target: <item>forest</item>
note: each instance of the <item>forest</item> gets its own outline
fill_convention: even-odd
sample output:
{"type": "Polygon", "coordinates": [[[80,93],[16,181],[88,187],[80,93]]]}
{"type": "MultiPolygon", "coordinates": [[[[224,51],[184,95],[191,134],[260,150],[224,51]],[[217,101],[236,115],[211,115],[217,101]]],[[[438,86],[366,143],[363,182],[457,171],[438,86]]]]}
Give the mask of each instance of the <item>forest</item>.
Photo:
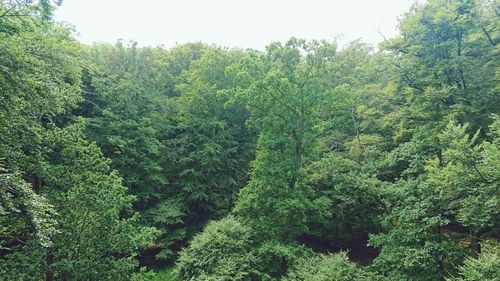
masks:
{"type": "Polygon", "coordinates": [[[171,47],[139,47],[137,42],[86,45],[75,40],[75,29],[52,18],[61,0],[0,0],[0,280],[52,280],[300,281],[434,281],[500,281],[500,2],[496,0],[431,0],[416,4],[399,19],[399,35],[374,47],[359,40],[342,45],[334,41],[291,39],[286,42],[272,42],[263,50],[230,48],[195,42],[171,47]]]}

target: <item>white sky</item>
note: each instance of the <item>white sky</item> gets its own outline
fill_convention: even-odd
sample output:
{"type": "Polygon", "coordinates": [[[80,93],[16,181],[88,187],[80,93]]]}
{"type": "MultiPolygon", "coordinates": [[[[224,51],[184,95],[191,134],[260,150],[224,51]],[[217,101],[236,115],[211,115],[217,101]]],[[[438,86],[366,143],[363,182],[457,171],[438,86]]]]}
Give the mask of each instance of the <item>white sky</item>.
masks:
{"type": "Polygon", "coordinates": [[[85,43],[102,42],[115,43],[118,39],[135,40],[142,46],[153,46],[162,45],[169,47],[188,42],[198,42],[213,43],[220,46],[262,49],[272,41],[285,41],[293,36],[305,39],[321,39],[332,40],[338,35],[343,35],[339,41],[343,43],[360,38],[365,42],[376,45],[384,40],[376,30],[380,29],[387,38],[397,34],[398,19],[409,9],[414,0],[199,0],[64,0],[62,5],[56,12],[55,18],[59,21],[64,21],[74,25],[79,35],[78,39],[85,43]]]}

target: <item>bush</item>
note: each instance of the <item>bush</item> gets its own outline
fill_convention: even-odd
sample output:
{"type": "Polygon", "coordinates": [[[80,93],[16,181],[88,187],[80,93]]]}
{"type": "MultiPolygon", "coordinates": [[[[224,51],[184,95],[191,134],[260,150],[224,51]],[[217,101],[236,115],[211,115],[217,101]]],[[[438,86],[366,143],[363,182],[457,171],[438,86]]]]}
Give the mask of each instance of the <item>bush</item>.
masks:
{"type": "Polygon", "coordinates": [[[378,280],[374,275],[361,269],[354,263],[349,261],[345,252],[341,252],[333,255],[317,255],[311,258],[305,258],[294,267],[282,280],[285,281],[335,281],[339,280],[346,281],[361,281],[378,280]]]}
{"type": "Polygon", "coordinates": [[[254,269],[257,268],[257,258],[254,251],[252,235],[251,229],[240,222],[233,217],[229,216],[219,221],[210,222],[201,234],[199,234],[194,237],[190,246],[181,252],[178,262],[178,274],[180,280],[189,280],[193,281],[200,280],[260,280],[264,279],[259,272],[254,269]]]}

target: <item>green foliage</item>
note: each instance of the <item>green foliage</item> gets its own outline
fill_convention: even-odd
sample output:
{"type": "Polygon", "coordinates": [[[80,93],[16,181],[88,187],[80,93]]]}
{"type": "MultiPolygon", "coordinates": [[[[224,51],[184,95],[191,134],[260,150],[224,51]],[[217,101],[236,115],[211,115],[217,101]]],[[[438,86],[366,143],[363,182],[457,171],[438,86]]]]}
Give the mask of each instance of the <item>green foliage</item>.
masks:
{"type": "Polygon", "coordinates": [[[500,39],[498,2],[483,0],[432,0],[416,5],[400,20],[400,35],[384,42],[378,50],[357,40],[339,48],[336,43],[291,39],[284,43],[272,43],[263,51],[229,49],[197,43],[181,45],[171,49],[140,47],[134,42],[86,46],[76,42],[70,29],[52,21],[51,16],[59,1],[0,1],[0,280],[179,280],[399,280],[496,280],[498,245],[485,243],[500,234],[499,217],[500,141],[498,43],[500,39]],[[171,266],[179,254],[177,270],[155,273],[144,266],[171,266]],[[361,268],[346,257],[367,265],[361,268]]]}
{"type": "Polygon", "coordinates": [[[13,251],[10,247],[19,243],[19,239],[25,241],[32,239],[38,242],[41,246],[48,247],[52,245],[51,237],[58,232],[56,228],[55,215],[54,207],[48,202],[46,198],[34,192],[29,184],[23,180],[19,174],[11,174],[0,169],[0,193],[0,213],[2,216],[0,220],[2,226],[0,234],[0,246],[2,250],[13,251]],[[28,237],[20,238],[25,235],[28,237]]]}
{"type": "MultiPolygon", "coordinates": [[[[2,250],[0,254],[2,278],[6,280],[42,280],[46,279],[95,280],[128,280],[138,264],[135,258],[139,249],[149,244],[154,237],[156,231],[152,228],[142,227],[138,224],[139,217],[132,209],[133,196],[129,195],[118,174],[110,169],[108,159],[104,158],[98,146],[86,140],[83,121],[70,114],[81,100],[81,75],[84,62],[79,53],[82,47],[72,39],[69,30],[45,19],[40,23],[14,18],[8,23],[17,28],[17,32],[0,32],[0,86],[2,90],[0,108],[0,158],[6,171],[2,170],[1,180],[2,224],[2,250]]],[[[40,5],[48,5],[49,1],[42,1],[40,5]]],[[[14,6],[9,12],[18,9],[14,6]]]]}
{"type": "Polygon", "coordinates": [[[99,149],[94,143],[89,143],[83,139],[83,123],[79,122],[63,129],[54,129],[49,131],[47,139],[49,144],[46,148],[48,161],[44,163],[41,176],[45,183],[52,187],[47,195],[54,203],[59,213],[59,222],[65,226],[54,238],[55,245],[49,252],[51,263],[50,267],[54,278],[67,279],[76,279],[80,278],[97,279],[105,272],[109,280],[116,279],[125,281],[138,264],[133,258],[139,249],[148,245],[154,237],[155,230],[151,228],[146,228],[138,226],[138,215],[132,211],[133,197],[126,194],[126,190],[116,172],[109,170],[109,160],[103,158],[99,149]]]}
{"type": "Polygon", "coordinates": [[[398,183],[403,187],[400,199],[403,203],[394,209],[385,219],[386,227],[390,228],[389,233],[372,236],[371,243],[376,246],[382,248],[381,254],[375,260],[374,266],[396,280],[421,280],[425,278],[434,279],[454,271],[454,266],[460,263],[467,251],[459,242],[460,239],[468,239],[470,248],[474,251],[479,251],[479,241],[485,234],[498,232],[498,211],[500,204],[498,190],[498,185],[495,181],[499,178],[497,161],[498,157],[498,117],[496,117],[490,129],[493,142],[485,141],[476,145],[478,133],[471,137],[466,131],[467,126],[461,126],[450,122],[445,131],[438,135],[443,146],[441,161],[437,159],[429,160],[425,167],[427,172],[426,177],[419,180],[398,183]],[[425,277],[421,276],[422,272],[426,272],[425,277]]]}
{"type": "Polygon", "coordinates": [[[131,281],[143,281],[162,280],[170,280],[172,279],[167,279],[168,275],[161,274],[157,274],[156,272],[149,270],[148,271],[145,267],[141,267],[139,271],[140,272],[133,273],[131,277],[131,281]]]}
{"type": "Polygon", "coordinates": [[[384,274],[388,280],[435,280],[440,278],[448,271],[453,270],[453,266],[461,261],[466,251],[456,241],[456,234],[443,232],[442,228],[450,223],[443,214],[443,202],[439,201],[437,194],[427,185],[419,180],[401,181],[395,186],[399,194],[393,201],[398,203],[392,207],[390,213],[386,214],[383,219],[384,228],[389,229],[386,232],[371,236],[370,241],[371,245],[381,249],[379,256],[375,258],[373,265],[375,269],[384,274]]]}
{"type": "Polygon", "coordinates": [[[202,234],[196,235],[191,242],[190,247],[183,251],[180,256],[177,265],[180,280],[263,280],[262,274],[255,269],[258,262],[257,256],[253,248],[254,243],[251,228],[244,225],[233,217],[229,216],[219,221],[209,223],[202,234]]]}
{"type": "Polygon", "coordinates": [[[326,213],[311,223],[309,235],[329,244],[333,248],[339,248],[351,246],[364,240],[369,233],[377,230],[376,217],[382,213],[384,207],[381,201],[379,191],[381,182],[361,170],[361,166],[354,161],[342,156],[338,153],[329,153],[313,163],[307,169],[310,176],[308,185],[313,187],[318,198],[328,204],[322,211],[326,213]]]}
{"type": "Polygon", "coordinates": [[[80,94],[80,84],[81,62],[78,55],[78,45],[70,39],[67,30],[58,26],[45,24],[37,27],[34,23],[25,24],[17,23],[18,28],[23,28],[23,32],[15,34],[0,33],[0,87],[2,91],[0,97],[0,158],[6,163],[6,167],[14,171],[23,167],[27,173],[32,173],[42,152],[38,150],[42,141],[40,134],[48,123],[58,121],[57,117],[67,112],[81,100],[80,94]]]}
{"type": "Polygon", "coordinates": [[[241,191],[235,210],[236,214],[245,218],[257,230],[270,237],[281,236],[292,238],[307,232],[307,222],[310,215],[324,204],[311,200],[310,191],[304,184],[304,166],[315,147],[317,134],[315,127],[319,121],[321,109],[327,102],[329,92],[328,83],[320,79],[323,65],[333,57],[336,46],[325,42],[315,42],[307,43],[302,40],[292,39],[284,45],[277,43],[268,46],[266,55],[253,56],[231,69],[236,77],[245,87],[239,87],[241,97],[247,100],[246,104],[252,115],[251,122],[260,130],[256,158],[252,164],[251,182],[241,191]]]}
{"type": "Polygon", "coordinates": [[[499,18],[491,17],[497,7],[482,1],[446,1],[436,0],[416,6],[401,20],[401,36],[386,42],[384,46],[394,55],[393,60],[399,71],[400,96],[396,99],[402,106],[391,114],[391,118],[387,120],[397,124],[393,134],[396,146],[387,155],[379,167],[389,169],[392,180],[384,194],[385,205],[390,207],[382,217],[382,233],[371,235],[370,244],[380,248],[380,254],[374,261],[373,267],[391,280],[437,280],[456,273],[456,268],[468,254],[476,255],[480,250],[479,241],[498,232],[498,168],[496,164],[498,157],[497,137],[494,129],[496,122],[488,129],[490,113],[497,113],[494,104],[498,103],[496,76],[484,73],[497,73],[496,60],[492,55],[496,49],[496,43],[490,39],[499,36],[490,26],[499,18]]]}
{"type": "Polygon", "coordinates": [[[191,44],[180,46],[168,51],[158,48],[137,48],[134,42],[125,47],[120,41],[116,46],[99,45],[89,49],[90,58],[96,65],[85,74],[84,89],[85,102],[76,110],[89,121],[88,132],[103,150],[104,155],[112,159],[111,165],[123,176],[125,184],[138,199],[134,207],[143,214],[143,224],[156,226],[162,232],[157,242],[150,250],[158,261],[171,262],[175,257],[175,252],[210,219],[218,219],[227,214],[234,203],[237,191],[246,183],[248,164],[253,156],[253,143],[255,138],[245,126],[247,113],[243,105],[235,103],[230,106],[225,105],[232,94],[222,91],[231,86],[231,81],[225,75],[225,68],[243,56],[241,52],[227,52],[220,49],[199,44],[191,44]]]}
{"type": "Polygon", "coordinates": [[[289,272],[282,280],[287,281],[328,281],[347,280],[358,281],[380,280],[376,278],[374,274],[369,273],[355,264],[349,261],[345,252],[341,252],[334,255],[317,255],[311,258],[306,258],[302,260],[291,270],[289,272]]]}
{"type": "Polygon", "coordinates": [[[51,205],[45,197],[35,193],[32,188],[27,182],[23,180],[19,174],[13,174],[2,169],[0,177],[0,274],[3,280],[39,280],[44,278],[43,274],[46,267],[44,256],[45,251],[54,244],[52,240],[55,234],[59,232],[57,228],[56,213],[53,205],[51,205]]]}
{"type": "Polygon", "coordinates": [[[155,83],[155,79],[160,79],[158,74],[154,74],[155,70],[160,67],[165,59],[159,49],[148,49],[138,50],[133,43],[128,48],[119,43],[115,46],[96,46],[90,49],[88,54],[96,65],[88,70],[84,86],[84,101],[78,110],[80,114],[87,118],[89,124],[88,132],[91,137],[102,149],[104,154],[113,160],[112,164],[122,175],[126,184],[138,198],[137,205],[142,208],[152,200],[156,198],[167,183],[164,172],[157,159],[164,154],[165,146],[158,140],[161,130],[168,130],[167,124],[164,126],[159,124],[162,120],[152,114],[158,102],[154,102],[154,95],[160,91],[159,82],[155,83]]]}
{"type": "Polygon", "coordinates": [[[180,280],[278,280],[286,273],[289,268],[297,263],[300,258],[311,255],[310,251],[302,246],[292,243],[283,243],[275,240],[261,241],[250,228],[231,215],[219,221],[210,222],[201,234],[196,235],[191,242],[190,246],[181,252],[176,269],[178,271],[180,280]]]}
{"type": "Polygon", "coordinates": [[[187,200],[198,205],[204,212],[197,212],[198,219],[204,214],[209,214],[208,218],[220,218],[228,213],[235,200],[239,188],[246,183],[247,177],[248,164],[253,156],[253,148],[254,138],[245,124],[248,114],[241,103],[226,104],[232,95],[225,90],[232,86],[233,82],[225,74],[226,68],[233,63],[241,59],[243,54],[236,52],[225,52],[219,49],[207,48],[198,60],[193,62],[189,70],[184,75],[188,83],[178,85],[177,89],[181,94],[178,100],[178,107],[177,134],[170,142],[170,146],[177,151],[176,160],[179,177],[179,189],[186,194],[187,200]]]}
{"type": "Polygon", "coordinates": [[[456,216],[456,220],[466,227],[470,228],[475,235],[481,231],[494,227],[500,214],[500,198],[497,181],[500,177],[500,167],[498,158],[499,152],[499,135],[498,127],[500,122],[498,116],[495,116],[495,121],[490,127],[490,134],[494,143],[486,141],[476,145],[479,132],[472,136],[466,132],[468,125],[462,126],[450,123],[445,130],[439,137],[444,146],[441,165],[437,160],[431,161],[427,167],[429,177],[428,181],[439,193],[442,200],[448,202],[448,212],[456,216]]]}
{"type": "Polygon", "coordinates": [[[468,257],[465,261],[463,265],[459,269],[459,276],[457,277],[448,278],[445,280],[454,281],[492,281],[500,279],[500,273],[498,269],[500,265],[500,256],[499,258],[500,249],[498,241],[489,241],[484,243],[482,253],[476,258],[468,257]]]}
{"type": "Polygon", "coordinates": [[[257,250],[260,271],[265,273],[270,276],[271,280],[278,280],[286,274],[290,268],[296,265],[302,258],[311,256],[313,251],[297,243],[286,243],[275,240],[263,241],[258,247],[257,250]]]}
{"type": "MultiPolygon", "coordinates": [[[[448,123],[446,117],[453,116],[462,122],[470,122],[474,129],[487,127],[489,114],[496,111],[495,106],[498,102],[496,75],[498,75],[494,65],[498,58],[493,58],[495,51],[496,45],[490,43],[485,33],[490,29],[476,14],[483,1],[468,0],[460,1],[434,0],[422,5],[417,5],[401,22],[401,36],[393,39],[385,46],[395,54],[394,60],[399,69],[401,82],[409,87],[403,93],[409,105],[407,109],[412,116],[403,121],[408,132],[414,131],[424,140],[430,144],[437,144],[436,136],[448,123]]],[[[495,7],[489,7],[489,12],[495,7]]]]}
{"type": "MultiPolygon", "coordinates": [[[[43,137],[46,143],[44,159],[40,164],[39,177],[43,183],[41,192],[50,200],[57,215],[53,215],[57,222],[50,239],[48,247],[43,248],[34,243],[24,242],[22,248],[6,255],[6,269],[9,273],[7,280],[22,278],[25,274],[35,276],[42,275],[59,279],[102,279],[104,273],[108,279],[127,280],[137,264],[133,257],[140,248],[145,246],[152,240],[155,233],[154,229],[140,227],[137,223],[138,217],[131,210],[133,197],[126,194],[126,190],[121,184],[121,180],[115,172],[110,172],[107,160],[103,158],[99,149],[93,144],[89,143],[83,139],[83,123],[79,122],[63,129],[57,128],[48,129],[43,137]],[[44,266],[27,268],[20,267],[28,257],[36,265],[44,266]]],[[[42,227],[52,229],[46,218],[39,216],[45,212],[42,205],[38,203],[35,215],[27,208],[29,214],[37,220],[33,225],[38,228],[42,227]]],[[[15,233],[15,240],[23,239],[23,233],[15,233]]]]}
{"type": "Polygon", "coordinates": [[[154,274],[157,275],[153,278],[149,279],[151,281],[174,281],[178,280],[177,275],[175,269],[175,267],[170,267],[172,268],[167,268],[159,271],[154,274]]]}

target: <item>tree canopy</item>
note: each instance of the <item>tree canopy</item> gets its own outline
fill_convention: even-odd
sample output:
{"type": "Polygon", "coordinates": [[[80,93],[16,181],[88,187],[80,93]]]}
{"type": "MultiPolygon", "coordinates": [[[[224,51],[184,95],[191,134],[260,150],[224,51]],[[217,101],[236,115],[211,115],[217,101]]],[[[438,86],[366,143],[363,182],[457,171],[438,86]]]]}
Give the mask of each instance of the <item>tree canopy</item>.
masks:
{"type": "Polygon", "coordinates": [[[500,102],[499,31],[500,3],[487,0],[432,0],[416,4],[399,21],[400,34],[374,47],[359,40],[342,45],[334,41],[291,39],[285,42],[271,42],[263,51],[228,48],[194,42],[167,49],[160,47],[141,47],[135,42],[87,45],[77,42],[72,29],[51,19],[60,1],[0,1],[0,280],[155,280],[156,271],[171,267],[175,280],[409,280],[498,280],[500,225],[500,102]]]}

